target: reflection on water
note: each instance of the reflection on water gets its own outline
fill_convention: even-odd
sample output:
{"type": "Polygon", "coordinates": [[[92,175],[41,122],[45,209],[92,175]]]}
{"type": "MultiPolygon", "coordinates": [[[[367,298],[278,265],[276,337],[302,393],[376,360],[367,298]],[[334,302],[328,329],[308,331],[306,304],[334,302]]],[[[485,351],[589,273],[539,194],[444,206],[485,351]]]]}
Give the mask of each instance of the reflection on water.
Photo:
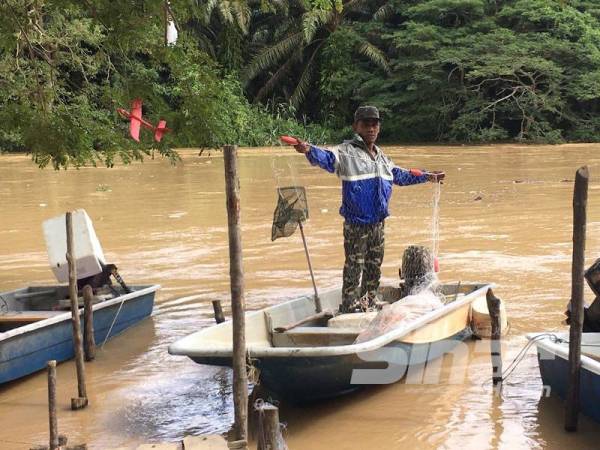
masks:
{"type": "MultiPolygon", "coordinates": [[[[69,401],[76,391],[75,368],[72,362],[58,365],[59,428],[74,442],[87,442],[92,450],[179,439],[186,433],[226,432],[232,419],[230,370],[196,365],[188,359],[167,355],[168,344],[213,322],[211,300],[222,300],[226,315],[230,315],[227,234],[222,160],[219,152],[208,158],[190,150],[176,167],[161,159],[114,169],[88,168],[58,172],[37,169],[26,156],[0,156],[0,290],[7,290],[28,284],[52,282],[41,231],[41,221],[70,209],[85,208],[92,219],[109,261],[117,264],[127,283],[161,283],[153,317],[106,344],[95,362],[87,365],[90,408],[76,412],[69,411],[69,401]]],[[[572,179],[578,166],[588,163],[592,177],[588,203],[587,265],[600,255],[599,145],[570,145],[550,147],[517,146],[459,147],[396,147],[385,150],[400,165],[446,170],[440,205],[440,277],[446,281],[483,281],[497,283],[496,294],[506,301],[512,329],[505,343],[505,367],[525,344],[525,332],[561,329],[561,314],[570,293],[572,179]]],[[[281,406],[281,418],[287,423],[286,440],[293,449],[426,448],[434,449],[597,448],[599,428],[582,417],[578,434],[563,433],[562,403],[543,397],[533,350],[505,383],[502,398],[492,396],[488,350],[471,341],[462,381],[456,384],[443,376],[439,383],[420,384],[400,383],[367,389],[347,397],[308,407],[281,406]]],[[[255,310],[312,290],[300,235],[270,242],[271,221],[276,202],[276,186],[306,185],[311,217],[305,228],[319,289],[339,286],[343,257],[339,183],[335,177],[310,166],[301,155],[282,149],[255,149],[240,151],[242,226],[247,306],[255,310]]],[[[0,388],[0,448],[16,450],[47,441],[46,380],[41,373],[0,388]]],[[[409,244],[431,245],[432,185],[396,188],[386,226],[386,255],[383,267],[384,282],[396,284],[402,251],[409,244]]]]}

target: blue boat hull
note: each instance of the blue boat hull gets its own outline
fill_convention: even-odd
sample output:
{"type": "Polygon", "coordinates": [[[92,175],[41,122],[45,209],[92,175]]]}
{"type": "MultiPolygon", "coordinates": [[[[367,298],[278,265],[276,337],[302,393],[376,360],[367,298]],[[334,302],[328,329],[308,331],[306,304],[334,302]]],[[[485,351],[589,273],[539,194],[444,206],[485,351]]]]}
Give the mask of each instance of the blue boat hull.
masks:
{"type": "MultiPolygon", "coordinates": [[[[53,323],[3,339],[0,332],[0,384],[11,381],[44,369],[48,360],[64,361],[74,357],[72,330],[72,324],[69,316],[63,320],[53,323]]],[[[120,302],[114,304],[104,308],[94,310],[94,337],[97,344],[104,342],[110,329],[109,339],[152,314],[155,294],[155,290],[145,294],[127,299],[123,304],[111,331],[111,325],[119,308],[120,302]]]]}
{"type": "MultiPolygon", "coordinates": [[[[556,393],[560,398],[565,399],[568,387],[569,365],[568,360],[553,354],[543,349],[538,348],[538,359],[541,376],[544,386],[550,386],[551,394],[556,393]]],[[[580,408],[583,413],[594,420],[600,423],[600,376],[582,367],[580,374],[580,408]]]]}

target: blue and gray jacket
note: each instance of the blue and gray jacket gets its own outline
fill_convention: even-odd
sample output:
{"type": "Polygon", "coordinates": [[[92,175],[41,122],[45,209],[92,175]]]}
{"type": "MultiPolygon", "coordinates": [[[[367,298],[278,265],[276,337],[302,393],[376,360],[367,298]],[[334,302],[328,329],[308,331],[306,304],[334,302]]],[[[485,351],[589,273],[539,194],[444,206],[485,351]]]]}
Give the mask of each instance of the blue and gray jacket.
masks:
{"type": "Polygon", "coordinates": [[[377,223],[383,220],[389,215],[388,206],[392,190],[392,183],[403,186],[427,182],[427,174],[419,176],[411,174],[408,170],[397,167],[376,145],[377,153],[374,160],[370,155],[362,138],[357,135],[351,140],[345,141],[341,144],[331,149],[324,149],[311,145],[306,155],[310,163],[337,175],[342,181],[342,202],[340,213],[348,223],[364,225],[377,223]]]}

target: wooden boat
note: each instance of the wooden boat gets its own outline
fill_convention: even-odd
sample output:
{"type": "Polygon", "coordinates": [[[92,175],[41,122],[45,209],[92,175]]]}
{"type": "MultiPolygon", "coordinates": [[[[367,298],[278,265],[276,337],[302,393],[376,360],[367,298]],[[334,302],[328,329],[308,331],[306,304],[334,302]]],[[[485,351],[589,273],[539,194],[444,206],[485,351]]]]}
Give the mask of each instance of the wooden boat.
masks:
{"type": "MultiPolygon", "coordinates": [[[[279,333],[276,329],[305,319],[315,314],[313,296],[304,296],[259,311],[246,313],[246,345],[250,362],[260,370],[261,385],[278,396],[294,401],[307,401],[335,396],[354,390],[366,384],[389,383],[401,379],[410,364],[422,364],[452,350],[457,343],[471,335],[469,324],[471,304],[485,295],[491,284],[462,284],[442,284],[442,293],[448,298],[445,305],[401,326],[365,342],[355,343],[361,328],[340,328],[328,327],[324,320],[313,320],[279,333]]],[[[201,364],[230,366],[232,353],[232,321],[227,321],[192,334],[172,344],[168,351],[174,355],[184,355],[201,364]]],[[[341,290],[335,289],[319,294],[324,310],[336,310],[341,301],[341,290]]],[[[390,287],[381,289],[384,301],[392,302],[400,299],[400,289],[390,287]]]]}
{"type": "MultiPolygon", "coordinates": [[[[64,307],[68,304],[68,286],[51,286],[28,287],[8,292],[0,293],[0,384],[11,381],[45,368],[48,360],[64,361],[74,356],[72,333],[71,312],[64,307]]],[[[131,286],[132,293],[125,293],[121,288],[117,288],[118,295],[107,295],[111,298],[96,297],[93,307],[94,315],[94,336],[97,344],[103,343],[110,331],[109,339],[152,314],[155,293],[160,287],[159,285],[131,286]]],[[[83,308],[79,315],[83,317],[83,308]]]]}
{"type": "MultiPolygon", "coordinates": [[[[527,338],[536,344],[540,373],[545,388],[550,387],[550,394],[556,394],[564,400],[568,389],[569,367],[569,333],[528,333],[527,338]]],[[[579,397],[581,410],[584,414],[600,423],[600,333],[582,333],[580,391],[579,397]]]]}

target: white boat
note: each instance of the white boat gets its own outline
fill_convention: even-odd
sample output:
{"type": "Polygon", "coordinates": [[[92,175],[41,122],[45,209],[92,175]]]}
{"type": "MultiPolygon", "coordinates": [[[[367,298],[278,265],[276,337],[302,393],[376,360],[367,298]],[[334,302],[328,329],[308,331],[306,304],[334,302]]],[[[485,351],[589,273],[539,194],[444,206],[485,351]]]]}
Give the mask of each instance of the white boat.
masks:
{"type": "MultiPolygon", "coordinates": [[[[447,300],[444,306],[365,342],[354,343],[361,329],[357,327],[341,328],[327,326],[327,318],[316,319],[282,332],[276,331],[315,315],[313,296],[304,296],[258,311],[246,313],[246,346],[250,362],[260,370],[260,384],[279,396],[296,401],[304,401],[329,397],[354,390],[366,384],[380,384],[384,381],[371,369],[380,369],[392,364],[401,379],[409,364],[421,364],[447,353],[460,341],[471,335],[470,323],[472,302],[483,298],[492,285],[477,283],[466,284],[448,283],[440,287],[447,300]]],[[[196,332],[172,344],[169,348],[169,354],[186,356],[201,364],[231,366],[232,350],[232,322],[228,321],[196,332]]],[[[335,311],[341,301],[341,289],[334,289],[320,294],[323,310],[335,311]]],[[[384,300],[391,303],[400,299],[400,289],[389,287],[381,289],[384,300]]]]}

